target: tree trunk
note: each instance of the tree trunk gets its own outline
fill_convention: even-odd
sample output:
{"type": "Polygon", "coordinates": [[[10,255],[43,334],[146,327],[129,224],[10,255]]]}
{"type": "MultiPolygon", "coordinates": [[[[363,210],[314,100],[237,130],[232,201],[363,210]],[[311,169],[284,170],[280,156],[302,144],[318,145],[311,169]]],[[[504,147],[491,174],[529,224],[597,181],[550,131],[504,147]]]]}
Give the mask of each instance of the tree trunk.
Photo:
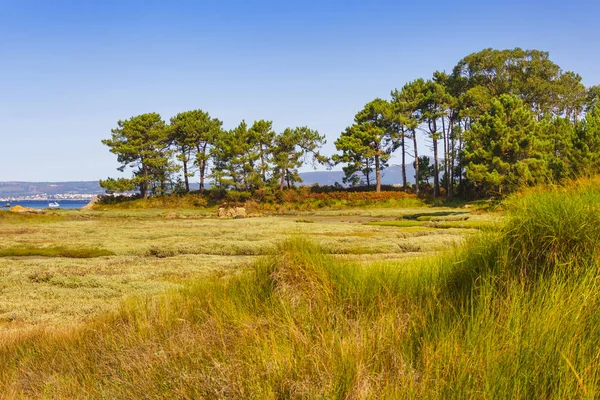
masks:
{"type": "Polygon", "coordinates": [[[141,195],[144,199],[148,197],[148,169],[147,165],[143,164],[142,164],[144,179],[140,188],[141,195]]]}
{"type": "Polygon", "coordinates": [[[185,149],[182,150],[183,155],[182,159],[183,163],[184,175],[184,179],[186,191],[186,193],[189,193],[190,192],[189,185],[188,173],[187,164],[187,155],[185,149]]]}
{"type": "Polygon", "coordinates": [[[206,163],[207,165],[206,158],[206,150],[208,143],[204,143],[201,150],[199,146],[198,147],[198,151],[201,155],[202,153],[202,158],[200,161],[199,169],[200,175],[199,189],[201,192],[204,191],[205,187],[204,183],[205,179],[206,163]]]}
{"type": "Polygon", "coordinates": [[[406,191],[407,187],[406,169],[405,164],[405,136],[404,129],[402,133],[401,145],[401,149],[402,159],[401,164],[402,162],[401,168],[402,174],[403,190],[406,191]]]}
{"type": "Polygon", "coordinates": [[[264,182],[265,186],[267,181],[266,178],[265,159],[263,147],[263,146],[262,142],[260,145],[260,149],[261,155],[260,153],[261,159],[261,173],[263,180],[263,184],[264,182]]]}
{"type": "Polygon", "coordinates": [[[281,171],[280,189],[282,191],[283,191],[285,186],[286,168],[282,168],[281,171]]]}
{"type": "Polygon", "coordinates": [[[458,162],[459,166],[459,187],[462,186],[463,176],[462,153],[463,149],[462,138],[462,134],[460,138],[459,136],[458,150],[459,148],[459,158],[458,162]]]}
{"type": "MultiPolygon", "coordinates": [[[[459,159],[458,157],[459,175],[459,187],[462,187],[463,179],[463,167],[462,163],[463,147],[463,135],[462,133],[459,137],[458,144],[458,153],[459,159]]],[[[464,122],[464,128],[463,132],[467,131],[467,119],[465,119],[464,122]]]]}
{"type": "Polygon", "coordinates": [[[379,154],[376,154],[375,157],[376,180],[376,192],[380,192],[381,190],[381,178],[380,163],[379,154]]]}
{"type": "Polygon", "coordinates": [[[445,119],[442,115],[442,124],[444,155],[444,174],[445,182],[446,198],[449,194],[449,177],[450,177],[448,164],[449,166],[448,147],[448,136],[446,130],[445,123],[445,119]]]}
{"type": "Polygon", "coordinates": [[[435,197],[439,196],[439,178],[438,157],[438,149],[437,136],[434,135],[433,140],[434,162],[434,191],[433,196],[435,197]]]}
{"type": "Polygon", "coordinates": [[[450,179],[449,192],[449,196],[452,197],[454,196],[454,182],[455,176],[454,178],[455,168],[455,141],[453,129],[451,131],[450,128],[449,129],[451,133],[450,136],[451,137],[450,152],[450,179]]]}
{"type": "Polygon", "coordinates": [[[367,157],[366,163],[367,169],[366,167],[365,174],[367,186],[367,190],[369,190],[370,186],[370,169],[369,160],[367,157]]]}
{"type": "Polygon", "coordinates": [[[206,162],[203,158],[200,163],[200,169],[199,167],[200,172],[200,176],[199,189],[201,192],[204,191],[205,170],[205,164],[206,162]]]}
{"type": "Polygon", "coordinates": [[[413,129],[412,132],[414,150],[415,168],[415,192],[418,196],[419,192],[419,171],[418,154],[417,141],[416,134],[416,130],[413,129]]]}
{"type": "Polygon", "coordinates": [[[166,181],[165,177],[162,177],[160,183],[161,195],[167,194],[166,193],[166,181]]]}

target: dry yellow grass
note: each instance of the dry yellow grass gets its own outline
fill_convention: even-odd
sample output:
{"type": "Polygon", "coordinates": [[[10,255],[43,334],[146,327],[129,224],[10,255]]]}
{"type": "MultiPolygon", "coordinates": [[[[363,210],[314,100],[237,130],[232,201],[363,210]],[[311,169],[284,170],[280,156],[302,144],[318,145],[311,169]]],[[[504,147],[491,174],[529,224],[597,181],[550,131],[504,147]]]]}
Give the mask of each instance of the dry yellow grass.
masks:
{"type": "Polygon", "coordinates": [[[19,218],[0,219],[0,254],[10,254],[11,249],[19,248],[19,257],[0,257],[0,331],[28,329],[37,326],[69,326],[116,308],[125,297],[140,294],[152,294],[180,286],[185,281],[215,272],[230,273],[250,264],[259,256],[273,253],[278,243],[293,235],[306,238],[320,244],[326,252],[342,259],[363,262],[399,259],[433,254],[460,242],[475,229],[441,229],[423,226],[405,227],[371,226],[369,222],[394,220],[407,215],[452,212],[452,209],[429,208],[407,209],[378,209],[327,211],[289,215],[230,220],[213,218],[203,210],[133,210],[75,211],[19,218]],[[71,249],[86,248],[100,249],[115,255],[90,258],[41,257],[39,249],[49,249],[58,246],[71,249]],[[32,256],[27,256],[27,249],[31,249],[32,256]]]}
{"type": "MultiPolygon", "coordinates": [[[[113,217],[115,233],[147,233],[134,224],[160,227],[156,237],[144,237],[156,246],[148,252],[148,244],[129,240],[129,251],[122,243],[86,242],[85,246],[111,246],[114,256],[81,260],[83,264],[131,258],[133,274],[145,267],[161,272],[180,257],[209,257],[198,253],[184,254],[168,240],[172,235],[185,236],[196,228],[223,236],[222,246],[230,246],[232,238],[248,242],[238,249],[252,249],[249,235],[267,244],[288,232],[298,234],[275,247],[274,255],[260,258],[251,268],[222,271],[154,296],[136,296],[122,303],[119,311],[94,318],[88,323],[47,329],[13,330],[0,333],[0,398],[273,398],[378,398],[599,399],[600,373],[598,346],[600,335],[599,257],[600,247],[600,189],[597,184],[577,187],[566,193],[557,191],[537,192],[532,196],[510,199],[506,221],[495,227],[493,215],[472,218],[431,209],[405,216],[404,220],[387,217],[389,225],[366,225],[362,222],[385,222],[386,217],[318,215],[302,218],[267,218],[239,221],[196,220],[194,227],[174,225],[159,215],[113,217]],[[454,252],[435,253],[442,237],[456,234],[456,240],[485,229],[454,252]],[[303,238],[313,241],[335,240],[325,249],[303,238]],[[390,241],[403,248],[384,254],[390,241]],[[421,251],[405,252],[412,239],[421,251]],[[424,225],[402,226],[405,220],[423,221],[424,225]],[[378,238],[379,253],[367,252],[378,238]],[[352,257],[365,263],[340,261],[352,257]],[[396,256],[406,259],[373,261],[396,256]]],[[[38,285],[52,282],[54,275],[49,271],[32,274],[29,279],[38,285]]],[[[37,233],[26,226],[17,234],[35,241],[37,233]]],[[[19,266],[2,276],[19,278],[19,266]]],[[[177,282],[178,277],[143,281],[148,282],[177,282]]],[[[72,248],[74,243],[56,243],[48,245],[72,248]]],[[[52,223],[69,225],[70,217],[52,223]]],[[[106,224],[110,215],[105,215],[96,222],[106,224]]],[[[213,255],[224,260],[235,256],[213,255]]],[[[255,256],[236,256],[247,261],[255,256]]],[[[82,295],[73,288],[72,296],[82,295]]],[[[67,264],[65,272],[75,271],[67,264]]]]}

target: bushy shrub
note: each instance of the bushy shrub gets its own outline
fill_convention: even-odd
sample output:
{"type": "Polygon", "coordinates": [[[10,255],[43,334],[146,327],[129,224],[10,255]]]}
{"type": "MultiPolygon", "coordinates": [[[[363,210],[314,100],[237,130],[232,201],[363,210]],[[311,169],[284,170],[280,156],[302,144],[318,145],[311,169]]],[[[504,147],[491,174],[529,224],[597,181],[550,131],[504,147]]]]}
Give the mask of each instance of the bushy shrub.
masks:
{"type": "Polygon", "coordinates": [[[252,197],[252,193],[245,191],[235,191],[231,190],[226,192],[225,199],[226,201],[236,203],[242,203],[248,200],[252,197]]]}

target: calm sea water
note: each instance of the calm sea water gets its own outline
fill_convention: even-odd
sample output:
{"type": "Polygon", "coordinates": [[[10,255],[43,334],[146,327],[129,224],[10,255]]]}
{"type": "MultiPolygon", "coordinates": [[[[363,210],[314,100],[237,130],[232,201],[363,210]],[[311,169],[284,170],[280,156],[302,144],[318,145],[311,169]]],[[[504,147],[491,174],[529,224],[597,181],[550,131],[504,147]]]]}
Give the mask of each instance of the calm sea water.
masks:
{"type": "MultiPolygon", "coordinates": [[[[26,207],[38,209],[42,209],[49,208],[48,205],[53,200],[45,201],[33,201],[30,200],[26,201],[11,201],[10,204],[11,207],[19,205],[23,207],[26,207]]],[[[59,200],[55,201],[61,206],[57,209],[78,209],[88,204],[88,201],[84,200],[59,200]]],[[[4,207],[7,204],[3,201],[0,205],[1,209],[8,209],[4,207]]]]}

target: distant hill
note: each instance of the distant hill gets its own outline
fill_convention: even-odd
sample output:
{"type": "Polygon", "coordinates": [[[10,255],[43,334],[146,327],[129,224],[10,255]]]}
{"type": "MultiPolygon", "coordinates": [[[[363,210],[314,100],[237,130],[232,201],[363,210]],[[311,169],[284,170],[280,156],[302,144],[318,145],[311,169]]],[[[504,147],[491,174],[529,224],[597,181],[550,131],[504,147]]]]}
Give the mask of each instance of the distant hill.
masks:
{"type": "MultiPolygon", "coordinates": [[[[16,182],[0,182],[0,197],[8,197],[31,196],[39,194],[55,195],[60,194],[103,194],[105,190],[100,187],[98,181],[56,182],[16,182]]],[[[303,185],[311,186],[316,183],[320,185],[332,185],[337,182],[342,184],[344,175],[343,171],[316,171],[312,172],[299,173],[303,180],[303,185]]],[[[402,180],[401,170],[400,166],[392,166],[382,171],[382,184],[400,184],[402,180]]],[[[414,184],[414,169],[412,165],[406,165],[407,180],[414,184]]],[[[198,190],[198,183],[191,183],[191,190],[198,190]]],[[[374,184],[374,172],[372,178],[374,184]]]]}
{"type": "Polygon", "coordinates": [[[104,193],[104,191],[99,185],[98,181],[79,181],[77,182],[0,182],[0,197],[8,197],[31,196],[39,194],[55,195],[58,194],[95,194],[104,193]]]}
{"type": "MultiPolygon", "coordinates": [[[[343,171],[316,171],[312,172],[299,173],[303,180],[303,185],[311,186],[316,183],[320,185],[332,185],[336,183],[343,184],[344,175],[343,171]]],[[[402,175],[401,168],[398,164],[387,168],[382,171],[382,184],[392,185],[393,184],[402,184],[402,175]]],[[[413,165],[406,165],[406,169],[407,181],[411,183],[415,183],[414,175],[415,173],[413,165]]],[[[374,185],[375,175],[374,171],[371,176],[372,182],[374,185]]]]}

